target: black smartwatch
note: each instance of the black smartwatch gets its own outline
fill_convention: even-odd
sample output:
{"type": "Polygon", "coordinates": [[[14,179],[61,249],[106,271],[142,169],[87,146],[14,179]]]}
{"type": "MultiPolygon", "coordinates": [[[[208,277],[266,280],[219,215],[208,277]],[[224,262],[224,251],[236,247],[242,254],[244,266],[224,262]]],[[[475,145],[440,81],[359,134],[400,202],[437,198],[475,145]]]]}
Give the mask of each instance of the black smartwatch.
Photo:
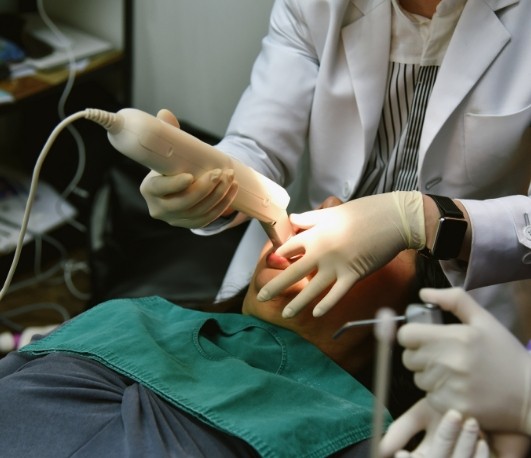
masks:
{"type": "Polygon", "coordinates": [[[436,204],[440,212],[440,215],[433,244],[431,247],[426,246],[420,253],[425,256],[440,260],[447,260],[457,258],[460,252],[468,225],[461,210],[455,204],[452,199],[442,196],[427,194],[436,204]]]}

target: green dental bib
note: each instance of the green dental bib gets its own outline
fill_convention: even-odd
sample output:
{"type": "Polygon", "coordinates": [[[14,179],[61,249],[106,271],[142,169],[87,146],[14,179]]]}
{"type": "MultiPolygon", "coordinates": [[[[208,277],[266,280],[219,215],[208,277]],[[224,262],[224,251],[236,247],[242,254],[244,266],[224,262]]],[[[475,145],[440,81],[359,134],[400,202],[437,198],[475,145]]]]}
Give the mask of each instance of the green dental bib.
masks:
{"type": "Polygon", "coordinates": [[[24,347],[19,351],[39,355],[55,352],[67,352],[93,359],[146,386],[170,403],[225,432],[239,437],[251,445],[264,457],[324,457],[369,437],[371,432],[373,397],[364,387],[311,344],[290,331],[264,322],[253,317],[236,314],[205,313],[181,308],[159,297],[113,300],[91,309],[63,325],[47,337],[24,347]]]}

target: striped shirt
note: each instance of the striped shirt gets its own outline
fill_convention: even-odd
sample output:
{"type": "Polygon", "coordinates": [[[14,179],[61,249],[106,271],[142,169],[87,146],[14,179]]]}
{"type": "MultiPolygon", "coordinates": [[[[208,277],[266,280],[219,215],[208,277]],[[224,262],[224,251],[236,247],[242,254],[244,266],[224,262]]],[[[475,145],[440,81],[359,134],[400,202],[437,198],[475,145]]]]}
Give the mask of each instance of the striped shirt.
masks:
{"type": "Polygon", "coordinates": [[[387,87],[381,118],[371,157],[367,164],[360,186],[353,197],[357,197],[396,190],[418,190],[418,149],[428,101],[437,77],[438,70],[466,0],[442,0],[431,20],[430,19],[408,13],[401,9],[397,0],[392,0],[393,7],[392,28],[392,39],[387,87]]]}

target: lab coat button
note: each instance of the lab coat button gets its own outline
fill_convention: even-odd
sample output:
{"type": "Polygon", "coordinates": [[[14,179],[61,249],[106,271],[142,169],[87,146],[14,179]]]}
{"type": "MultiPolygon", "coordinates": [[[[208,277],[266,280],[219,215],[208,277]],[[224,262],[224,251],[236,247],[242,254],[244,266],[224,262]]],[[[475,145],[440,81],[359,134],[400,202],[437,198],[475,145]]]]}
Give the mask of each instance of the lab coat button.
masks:
{"type": "Polygon", "coordinates": [[[523,230],[524,237],[528,239],[529,240],[531,240],[531,225],[527,225],[529,226],[525,226],[523,230]]]}

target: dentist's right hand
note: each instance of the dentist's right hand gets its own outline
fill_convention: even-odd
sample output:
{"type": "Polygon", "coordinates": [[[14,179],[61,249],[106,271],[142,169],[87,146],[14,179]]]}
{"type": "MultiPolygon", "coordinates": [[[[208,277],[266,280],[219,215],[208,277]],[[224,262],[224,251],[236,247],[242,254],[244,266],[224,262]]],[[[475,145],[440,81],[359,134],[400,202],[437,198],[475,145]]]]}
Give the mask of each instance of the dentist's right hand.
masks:
{"type": "MultiPolygon", "coordinates": [[[[237,195],[238,186],[234,179],[234,171],[230,169],[225,170],[215,169],[200,176],[184,173],[172,176],[164,176],[151,170],[140,185],[140,192],[146,201],[151,217],[164,221],[171,225],[192,229],[206,226],[221,216],[226,216],[233,212],[231,205],[237,195]]],[[[157,112],[157,118],[180,128],[177,118],[169,111],[164,109],[157,112]]]]}
{"type": "Polygon", "coordinates": [[[397,191],[359,198],[331,208],[325,208],[289,216],[294,228],[303,230],[292,237],[275,251],[279,257],[298,259],[263,287],[258,294],[258,301],[268,301],[293,284],[311,275],[311,279],[283,310],[283,317],[288,318],[294,316],[317,297],[323,296],[312,311],[314,316],[321,316],[334,306],[354,283],[386,264],[400,252],[408,248],[423,249],[426,243],[423,198],[419,191],[397,191]]]}

